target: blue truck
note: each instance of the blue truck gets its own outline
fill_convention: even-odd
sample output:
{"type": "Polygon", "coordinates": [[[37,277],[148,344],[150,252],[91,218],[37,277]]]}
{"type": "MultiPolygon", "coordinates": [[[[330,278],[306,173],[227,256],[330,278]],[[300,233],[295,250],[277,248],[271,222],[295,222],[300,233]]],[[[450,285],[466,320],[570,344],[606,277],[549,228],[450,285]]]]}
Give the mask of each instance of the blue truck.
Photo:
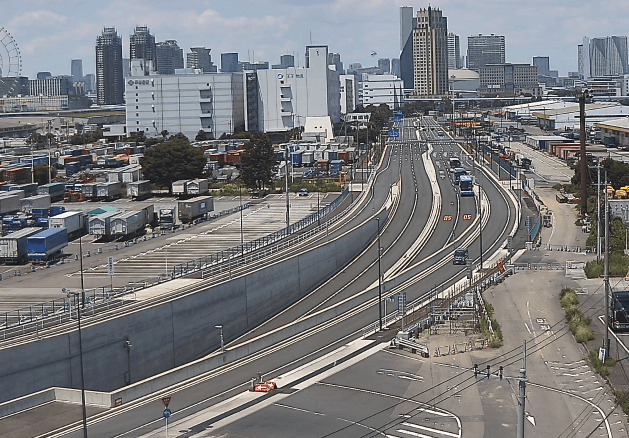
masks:
{"type": "Polygon", "coordinates": [[[33,262],[43,262],[51,260],[58,257],[61,253],[62,249],[68,245],[68,236],[66,228],[49,228],[27,238],[27,260],[33,262]]]}

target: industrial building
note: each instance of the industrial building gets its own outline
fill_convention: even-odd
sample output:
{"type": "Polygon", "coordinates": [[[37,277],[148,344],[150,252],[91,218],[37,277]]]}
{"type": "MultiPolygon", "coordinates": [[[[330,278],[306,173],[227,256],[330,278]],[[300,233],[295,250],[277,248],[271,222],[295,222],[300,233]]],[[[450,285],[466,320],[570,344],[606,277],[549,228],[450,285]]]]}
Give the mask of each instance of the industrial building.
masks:
{"type": "Polygon", "coordinates": [[[392,75],[380,75],[362,74],[358,83],[358,103],[364,107],[371,105],[379,106],[381,104],[387,104],[391,109],[395,109],[401,106],[403,102],[403,81],[392,75]]]}

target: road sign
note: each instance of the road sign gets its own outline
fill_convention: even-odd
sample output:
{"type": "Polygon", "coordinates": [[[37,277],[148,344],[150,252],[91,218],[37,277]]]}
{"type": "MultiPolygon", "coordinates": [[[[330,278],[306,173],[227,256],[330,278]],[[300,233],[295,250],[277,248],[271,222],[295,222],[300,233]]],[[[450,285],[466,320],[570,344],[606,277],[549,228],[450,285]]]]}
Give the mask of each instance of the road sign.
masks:
{"type": "Polygon", "coordinates": [[[471,220],[472,216],[471,214],[464,214],[463,217],[464,220],[471,220]]]}
{"type": "Polygon", "coordinates": [[[394,118],[394,122],[396,122],[397,123],[402,122],[402,117],[400,116],[395,116],[394,118]]]}
{"type": "Polygon", "coordinates": [[[166,408],[167,409],[164,409],[163,413],[163,417],[167,419],[168,418],[171,416],[172,412],[170,409],[166,408]]]}
{"type": "Polygon", "coordinates": [[[452,216],[450,215],[445,215],[443,218],[444,221],[452,221],[452,216]]]}
{"type": "Polygon", "coordinates": [[[114,260],[112,256],[109,256],[108,259],[108,275],[110,276],[114,276],[114,260]]]}
{"type": "Polygon", "coordinates": [[[397,138],[400,136],[399,129],[395,128],[393,128],[388,130],[388,137],[391,138],[397,138]]]}
{"type": "Polygon", "coordinates": [[[162,398],[162,401],[165,407],[167,408],[171,400],[171,396],[167,396],[162,398]]]}

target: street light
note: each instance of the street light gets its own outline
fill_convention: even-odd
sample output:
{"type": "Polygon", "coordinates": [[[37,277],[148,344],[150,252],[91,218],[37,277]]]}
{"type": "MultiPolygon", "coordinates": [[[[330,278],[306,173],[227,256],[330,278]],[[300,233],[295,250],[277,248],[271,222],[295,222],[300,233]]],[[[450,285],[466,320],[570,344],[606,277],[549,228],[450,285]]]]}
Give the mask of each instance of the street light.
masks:
{"type": "Polygon", "coordinates": [[[223,352],[225,351],[224,344],[223,329],[223,325],[215,325],[215,328],[220,330],[220,346],[221,352],[223,352]]]}
{"type": "Polygon", "coordinates": [[[380,224],[379,217],[376,217],[377,225],[378,229],[377,233],[378,255],[378,303],[379,325],[379,330],[382,331],[382,304],[381,306],[382,298],[382,285],[381,262],[381,257],[380,234],[380,224]]]}
{"type": "Polygon", "coordinates": [[[242,184],[239,184],[239,188],[240,208],[240,223],[241,251],[243,258],[244,256],[244,245],[243,224],[243,217],[242,196],[242,184]]]}
{"type": "Polygon", "coordinates": [[[76,292],[72,292],[68,291],[64,288],[62,288],[62,292],[66,294],[67,297],[74,296],[75,305],[77,312],[79,342],[80,370],[81,391],[82,405],[82,412],[83,432],[84,438],[88,437],[87,429],[86,410],[85,388],[84,377],[84,368],[83,364],[82,343],[81,320],[81,311],[80,307],[77,303],[77,298],[80,294],[76,292]]]}

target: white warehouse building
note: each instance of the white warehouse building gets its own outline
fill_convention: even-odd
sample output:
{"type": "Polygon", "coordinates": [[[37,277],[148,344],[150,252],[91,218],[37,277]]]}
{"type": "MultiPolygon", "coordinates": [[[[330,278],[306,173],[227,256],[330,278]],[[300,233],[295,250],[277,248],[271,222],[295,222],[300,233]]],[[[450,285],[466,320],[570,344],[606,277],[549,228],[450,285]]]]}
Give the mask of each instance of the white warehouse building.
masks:
{"type": "Polygon", "coordinates": [[[378,106],[382,104],[387,104],[391,109],[395,109],[401,106],[403,102],[403,81],[394,75],[379,75],[363,73],[358,84],[358,102],[364,107],[371,105],[378,106]]]}
{"type": "Polygon", "coordinates": [[[284,69],[257,70],[256,75],[257,84],[252,83],[248,76],[247,81],[247,99],[248,129],[268,132],[276,132],[287,131],[295,127],[304,126],[307,117],[322,117],[329,116],[334,124],[340,121],[340,114],[341,110],[339,73],[330,69],[327,64],[328,46],[307,46],[306,51],[306,67],[291,67],[284,69]]]}
{"type": "Polygon", "coordinates": [[[125,78],[126,114],[127,133],[142,131],[148,136],[157,136],[165,129],[171,134],[181,132],[192,140],[201,129],[217,138],[224,134],[245,129],[243,73],[203,73],[199,70],[182,69],[176,71],[176,75],[160,75],[129,77],[125,78]]]}

